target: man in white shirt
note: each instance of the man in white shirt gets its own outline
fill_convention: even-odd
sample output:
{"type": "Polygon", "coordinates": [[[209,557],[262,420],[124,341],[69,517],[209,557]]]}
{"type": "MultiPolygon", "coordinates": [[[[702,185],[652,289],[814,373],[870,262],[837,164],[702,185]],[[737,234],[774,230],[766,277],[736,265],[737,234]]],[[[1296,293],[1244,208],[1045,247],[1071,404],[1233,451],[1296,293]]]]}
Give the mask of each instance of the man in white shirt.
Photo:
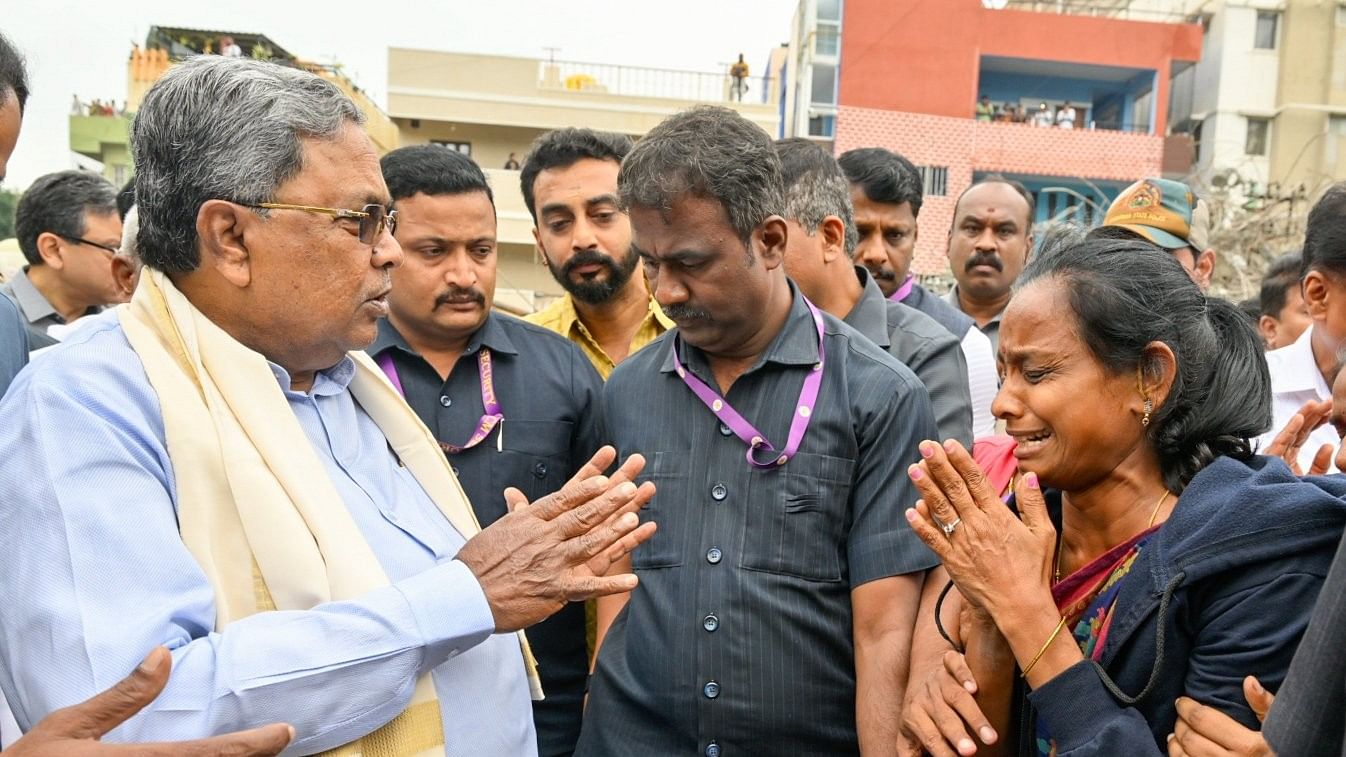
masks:
{"type": "MultiPolygon", "coordinates": [[[[1316,361],[1312,336],[1316,327],[1307,330],[1291,345],[1266,353],[1271,377],[1273,422],[1271,430],[1258,439],[1258,448],[1264,450],[1295,414],[1308,402],[1328,400],[1332,398],[1331,387],[1316,361]]],[[[1330,424],[1323,424],[1314,429],[1300,449],[1298,459],[1301,470],[1308,471],[1315,455],[1325,445],[1335,447],[1341,441],[1336,430],[1330,424]]],[[[1336,473],[1335,465],[1329,470],[1336,473]]]]}
{"type": "MultiPolygon", "coordinates": [[[[1266,353],[1272,384],[1273,427],[1257,441],[1263,450],[1307,401],[1331,400],[1331,385],[1341,363],[1341,351],[1346,345],[1346,181],[1331,186],[1310,212],[1307,223],[1301,272],[1301,288],[1312,324],[1293,344],[1266,353]]],[[[1313,431],[1299,453],[1300,468],[1307,471],[1322,445],[1336,446],[1341,440],[1330,425],[1322,425],[1313,431]]]]}
{"type": "Polygon", "coordinates": [[[1058,128],[1070,129],[1074,129],[1077,114],[1075,109],[1068,101],[1058,109],[1056,116],[1056,124],[1058,128]]]}

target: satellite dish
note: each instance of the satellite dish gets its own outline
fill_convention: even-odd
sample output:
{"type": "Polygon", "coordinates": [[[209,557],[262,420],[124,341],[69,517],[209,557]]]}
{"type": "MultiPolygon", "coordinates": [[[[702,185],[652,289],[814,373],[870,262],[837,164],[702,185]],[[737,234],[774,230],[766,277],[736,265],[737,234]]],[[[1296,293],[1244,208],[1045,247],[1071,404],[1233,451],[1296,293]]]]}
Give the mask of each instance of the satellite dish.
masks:
{"type": "Polygon", "coordinates": [[[1004,9],[1007,5],[1009,0],[982,0],[983,6],[988,9],[997,10],[1004,9]]]}

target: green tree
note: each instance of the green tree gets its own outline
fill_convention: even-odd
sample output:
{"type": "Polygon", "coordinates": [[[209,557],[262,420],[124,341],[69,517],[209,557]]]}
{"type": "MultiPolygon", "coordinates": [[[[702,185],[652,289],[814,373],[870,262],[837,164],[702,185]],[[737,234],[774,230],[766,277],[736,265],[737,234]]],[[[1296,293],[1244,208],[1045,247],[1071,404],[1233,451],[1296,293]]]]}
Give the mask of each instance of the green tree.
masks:
{"type": "Polygon", "coordinates": [[[15,236],[15,211],[20,195],[17,191],[6,190],[0,190],[0,240],[11,238],[15,236]]]}

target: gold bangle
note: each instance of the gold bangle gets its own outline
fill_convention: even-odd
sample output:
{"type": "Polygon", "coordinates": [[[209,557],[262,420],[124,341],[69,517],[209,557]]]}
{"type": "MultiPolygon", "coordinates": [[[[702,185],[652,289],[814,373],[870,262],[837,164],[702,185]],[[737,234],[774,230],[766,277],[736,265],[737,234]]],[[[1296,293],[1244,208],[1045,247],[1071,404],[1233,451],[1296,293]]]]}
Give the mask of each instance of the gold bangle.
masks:
{"type": "Polygon", "coordinates": [[[1021,674],[1022,678],[1026,679],[1029,673],[1044,655],[1049,647],[1055,640],[1062,630],[1066,623],[1066,617],[1063,616],[1048,639],[1029,664],[1023,670],[1021,674]]]}

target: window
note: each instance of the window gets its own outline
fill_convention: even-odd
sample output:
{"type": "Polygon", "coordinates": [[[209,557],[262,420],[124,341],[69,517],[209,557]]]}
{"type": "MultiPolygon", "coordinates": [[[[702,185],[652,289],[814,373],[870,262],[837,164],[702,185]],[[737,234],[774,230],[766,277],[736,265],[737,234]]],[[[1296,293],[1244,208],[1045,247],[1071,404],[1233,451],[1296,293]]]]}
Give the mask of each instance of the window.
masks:
{"type": "Polygon", "coordinates": [[[923,195],[928,196],[947,196],[948,166],[920,166],[919,170],[921,174],[923,186],[923,195]]]}
{"type": "Polygon", "coordinates": [[[833,105],[837,102],[836,95],[836,66],[831,64],[813,64],[812,69],[812,75],[811,104],[833,105]]]}
{"type": "Polygon", "coordinates": [[[1335,17],[1337,26],[1342,27],[1346,27],[1346,3],[1343,3],[1337,6],[1335,17]]]}
{"type": "Polygon", "coordinates": [[[1255,156],[1263,156],[1267,154],[1267,147],[1270,119],[1248,117],[1247,122],[1247,130],[1245,146],[1245,154],[1255,156]]]}
{"type": "Polygon", "coordinates": [[[839,49],[839,33],[838,26],[833,23],[819,23],[815,35],[815,54],[819,56],[837,56],[839,49]]]}
{"type": "Polygon", "coordinates": [[[1333,115],[1329,115],[1326,139],[1325,154],[1325,171],[1332,172],[1343,155],[1342,147],[1346,147],[1346,115],[1333,115]]]}
{"type": "Polygon", "coordinates": [[[472,153],[471,142],[459,142],[443,140],[431,140],[431,144],[437,145],[454,150],[470,157],[472,153]]]}
{"type": "Polygon", "coordinates": [[[817,18],[820,20],[841,21],[841,0],[817,0],[817,18]]]}
{"type": "Polygon", "coordinates": [[[811,114],[809,119],[808,128],[808,136],[813,137],[830,138],[834,137],[835,129],[835,115],[811,114]]]}
{"type": "Polygon", "coordinates": [[[1272,50],[1276,49],[1277,36],[1279,17],[1279,12],[1275,11],[1259,10],[1256,17],[1254,47],[1257,49],[1272,50]]]}

